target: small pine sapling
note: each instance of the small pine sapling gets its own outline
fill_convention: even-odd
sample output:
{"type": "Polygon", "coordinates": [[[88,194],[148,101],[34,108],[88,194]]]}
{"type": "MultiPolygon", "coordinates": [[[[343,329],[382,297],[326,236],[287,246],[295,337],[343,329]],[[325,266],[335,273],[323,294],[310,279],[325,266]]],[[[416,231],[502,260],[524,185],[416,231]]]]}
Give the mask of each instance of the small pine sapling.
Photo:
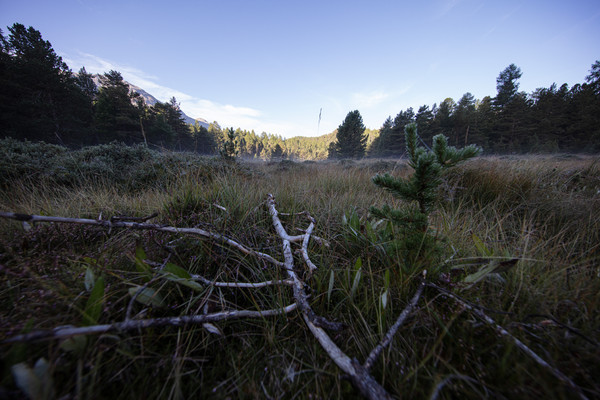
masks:
{"type": "Polygon", "coordinates": [[[442,181],[443,172],[461,162],[476,156],[482,151],[479,147],[472,145],[459,149],[448,145],[447,138],[440,134],[433,137],[433,148],[428,150],[418,145],[417,125],[413,123],[405,126],[405,138],[409,164],[415,172],[407,179],[396,178],[386,173],[382,175],[378,174],[373,179],[374,184],[387,190],[394,196],[406,202],[401,209],[393,209],[386,204],[381,208],[371,207],[370,212],[374,217],[388,220],[392,228],[386,243],[386,249],[391,256],[397,257],[403,270],[410,273],[417,272],[418,267],[433,261],[440,252],[438,237],[432,234],[429,229],[429,214],[434,210],[439,194],[439,187],[442,181]]]}

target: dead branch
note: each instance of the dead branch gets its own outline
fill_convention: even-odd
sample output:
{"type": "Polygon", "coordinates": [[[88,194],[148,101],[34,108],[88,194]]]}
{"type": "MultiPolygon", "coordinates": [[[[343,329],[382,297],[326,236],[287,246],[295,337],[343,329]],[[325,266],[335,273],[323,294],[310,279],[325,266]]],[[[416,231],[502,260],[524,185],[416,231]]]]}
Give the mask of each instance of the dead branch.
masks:
{"type": "Polygon", "coordinates": [[[145,222],[158,216],[158,212],[156,212],[152,214],[145,217],[141,217],[137,218],[135,217],[115,216],[111,217],[110,220],[112,222],[122,221],[141,222],[145,222]]]}
{"type": "Polygon", "coordinates": [[[260,288],[268,286],[279,285],[284,285],[291,286],[295,283],[290,280],[274,280],[254,283],[234,282],[226,282],[212,281],[203,277],[199,275],[191,275],[191,279],[199,281],[207,285],[217,287],[240,288],[260,288]]]}
{"type": "Polygon", "coordinates": [[[255,256],[279,267],[283,267],[283,263],[266,254],[250,249],[234,240],[223,235],[198,228],[180,228],[155,224],[124,221],[111,222],[110,220],[96,219],[98,220],[91,219],[71,218],[34,215],[0,212],[0,217],[5,218],[12,219],[26,223],[47,222],[67,223],[102,226],[110,229],[115,228],[124,228],[144,230],[152,230],[180,234],[199,236],[211,239],[217,242],[234,248],[247,255],[255,256]]]}
{"type": "Polygon", "coordinates": [[[480,309],[471,305],[471,304],[458,296],[447,290],[432,283],[427,283],[426,285],[435,289],[442,293],[444,295],[451,298],[472,312],[484,322],[492,327],[501,335],[511,339],[519,349],[532,358],[537,363],[550,371],[557,378],[575,390],[581,399],[587,399],[587,398],[582,391],[570,378],[560,371],[552,366],[517,338],[508,332],[480,309]]]}
{"type": "Polygon", "coordinates": [[[328,324],[333,324],[323,318],[318,318],[308,303],[307,296],[304,290],[303,283],[297,276],[294,270],[294,264],[290,237],[285,230],[278,216],[278,212],[275,206],[275,201],[273,195],[268,194],[267,205],[272,218],[275,229],[282,240],[283,244],[284,262],[288,276],[294,283],[293,287],[294,297],[305,322],[315,337],[329,356],[349,377],[355,387],[360,391],[362,395],[370,399],[391,399],[391,397],[383,387],[369,374],[368,370],[363,367],[355,360],[350,359],[335,343],[323,329],[324,319],[328,324]]]}
{"type": "Polygon", "coordinates": [[[309,257],[308,252],[308,244],[310,240],[312,232],[314,228],[315,222],[312,216],[308,215],[310,222],[309,226],[306,231],[302,244],[301,252],[306,264],[309,268],[310,273],[314,272],[317,268],[312,262],[309,257]]]}
{"type": "Polygon", "coordinates": [[[200,315],[191,315],[176,317],[168,317],[152,319],[134,320],[132,319],[116,323],[83,327],[75,327],[69,326],[63,327],[59,327],[49,330],[40,330],[11,337],[2,341],[2,344],[48,340],[64,339],[75,336],[82,335],[102,334],[113,331],[122,332],[153,327],[161,327],[168,326],[179,327],[192,324],[199,324],[245,318],[261,318],[289,313],[297,308],[297,304],[293,303],[281,309],[273,309],[256,311],[248,310],[236,310],[200,315]]]}
{"type": "Polygon", "coordinates": [[[380,343],[372,350],[364,364],[364,368],[369,371],[385,347],[389,345],[397,331],[416,306],[421,296],[425,286],[425,282],[421,282],[415,294],[396,321],[388,331],[380,343]]]}

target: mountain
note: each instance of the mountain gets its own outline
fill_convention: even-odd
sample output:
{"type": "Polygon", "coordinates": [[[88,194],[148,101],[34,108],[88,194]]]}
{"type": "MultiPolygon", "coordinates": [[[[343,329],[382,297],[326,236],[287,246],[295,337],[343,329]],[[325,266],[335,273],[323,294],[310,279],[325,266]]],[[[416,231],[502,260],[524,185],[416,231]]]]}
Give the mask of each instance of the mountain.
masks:
{"type": "MultiPolygon", "coordinates": [[[[128,85],[130,92],[136,92],[144,99],[145,103],[149,106],[154,106],[159,100],[141,88],[126,81],[123,82],[128,85]]],[[[182,111],[182,115],[184,119],[187,124],[193,124],[198,120],[199,125],[208,128],[209,124],[207,120],[200,118],[195,119],[188,116],[182,111]]],[[[102,87],[103,83],[102,82],[101,75],[96,74],[91,77],[98,88],[102,87]]]]}

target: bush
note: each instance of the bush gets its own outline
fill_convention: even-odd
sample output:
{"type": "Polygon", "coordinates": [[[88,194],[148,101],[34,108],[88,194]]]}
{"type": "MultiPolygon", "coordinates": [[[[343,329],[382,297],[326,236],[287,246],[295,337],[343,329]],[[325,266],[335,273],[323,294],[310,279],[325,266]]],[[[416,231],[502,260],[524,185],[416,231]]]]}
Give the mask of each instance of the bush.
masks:
{"type": "Polygon", "coordinates": [[[116,142],[102,145],[86,147],[79,150],[69,150],[65,147],[43,143],[21,142],[14,139],[0,140],[0,187],[7,188],[16,180],[31,179],[37,184],[60,185],[71,187],[87,185],[106,184],[115,185],[123,190],[137,191],[152,187],[165,188],[172,180],[187,174],[193,174],[197,179],[204,180],[211,179],[215,172],[236,169],[236,165],[226,165],[222,161],[189,153],[162,152],[151,150],[141,144],[129,146],[116,142]]]}

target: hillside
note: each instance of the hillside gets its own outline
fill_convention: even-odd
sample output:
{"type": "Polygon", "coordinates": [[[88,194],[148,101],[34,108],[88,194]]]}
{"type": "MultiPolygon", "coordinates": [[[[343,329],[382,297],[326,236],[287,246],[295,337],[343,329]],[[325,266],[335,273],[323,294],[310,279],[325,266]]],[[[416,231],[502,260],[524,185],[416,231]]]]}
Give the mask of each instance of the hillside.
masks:
{"type": "MultiPolygon", "coordinates": [[[[137,93],[144,99],[145,103],[149,106],[154,106],[159,100],[149,93],[143,89],[126,81],[125,82],[129,87],[131,92],[137,93]]],[[[209,124],[207,120],[203,118],[197,118],[195,119],[187,115],[182,111],[182,115],[184,119],[187,124],[194,124],[196,120],[202,127],[208,128],[209,124]]],[[[92,76],[94,82],[98,88],[102,87],[102,82],[100,74],[96,74],[92,76]]]]}

